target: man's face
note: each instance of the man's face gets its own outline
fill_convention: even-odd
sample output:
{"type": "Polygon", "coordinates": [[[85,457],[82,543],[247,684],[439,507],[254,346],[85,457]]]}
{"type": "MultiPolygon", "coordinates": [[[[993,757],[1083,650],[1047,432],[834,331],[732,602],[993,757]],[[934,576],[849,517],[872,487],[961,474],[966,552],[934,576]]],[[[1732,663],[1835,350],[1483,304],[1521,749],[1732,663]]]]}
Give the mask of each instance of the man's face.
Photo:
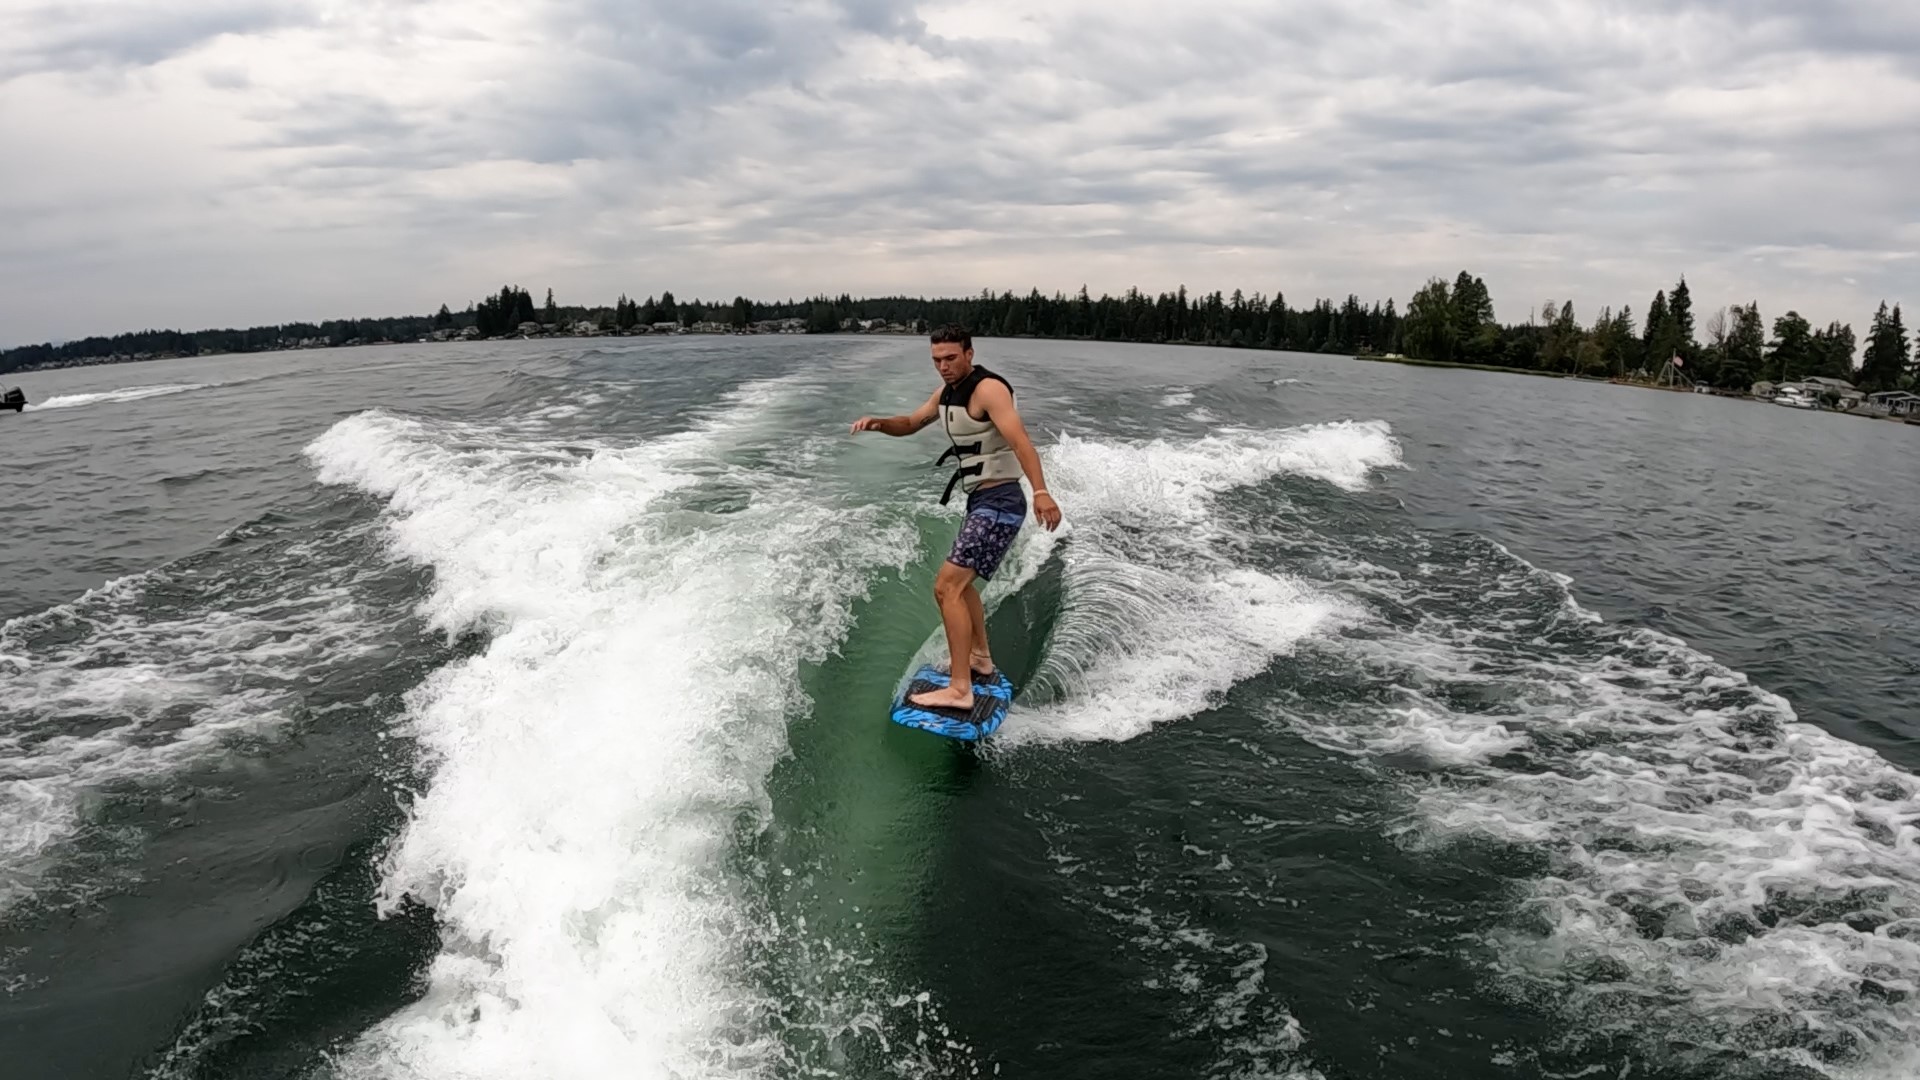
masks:
{"type": "Polygon", "coordinates": [[[965,377],[971,370],[972,352],[970,348],[964,349],[957,343],[932,344],[932,360],[944,382],[950,385],[965,377]]]}

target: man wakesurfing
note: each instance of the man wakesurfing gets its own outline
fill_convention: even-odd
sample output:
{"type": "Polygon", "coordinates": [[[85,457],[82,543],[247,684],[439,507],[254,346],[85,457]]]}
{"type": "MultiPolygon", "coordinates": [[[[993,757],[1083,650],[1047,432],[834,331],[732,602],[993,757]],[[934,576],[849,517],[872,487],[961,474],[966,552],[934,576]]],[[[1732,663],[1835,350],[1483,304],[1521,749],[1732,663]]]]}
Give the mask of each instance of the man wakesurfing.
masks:
{"type": "Polygon", "coordinates": [[[895,437],[913,434],[940,420],[952,446],[938,461],[957,458],[957,467],[940,502],[947,504],[957,483],[967,493],[966,516],[950,552],[936,575],[934,593],[950,648],[950,685],[911,696],[908,703],[927,708],[969,711],[975,702],[970,680],[956,677],[962,670],[990,680],[995,671],[987,639],[982,602],[974,585],[975,579],[990,580],[1024,522],[1028,504],[1019,482],[1022,471],[1034,487],[1034,517],[1051,532],[1061,521],[1060,507],[1046,489],[1040,461],[1022,424],[1010,386],[1003,377],[974,364],[970,333],[959,325],[947,325],[931,333],[931,358],[945,385],[911,414],[883,418],[863,417],[851,424],[851,432],[876,431],[895,437]]]}

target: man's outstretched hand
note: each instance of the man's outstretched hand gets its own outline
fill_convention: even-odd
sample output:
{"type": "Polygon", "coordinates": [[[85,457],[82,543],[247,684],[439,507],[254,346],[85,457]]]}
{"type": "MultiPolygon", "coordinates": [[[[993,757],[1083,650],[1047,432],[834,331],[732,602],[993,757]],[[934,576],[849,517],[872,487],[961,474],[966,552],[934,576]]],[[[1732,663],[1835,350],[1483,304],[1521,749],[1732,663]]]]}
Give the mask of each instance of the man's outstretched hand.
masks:
{"type": "Polygon", "coordinates": [[[1062,517],[1058,504],[1049,493],[1041,492],[1035,495],[1033,508],[1036,519],[1050,532],[1056,529],[1062,517]]]}
{"type": "Polygon", "coordinates": [[[881,422],[879,418],[868,416],[863,416],[851,424],[850,433],[856,433],[879,429],[881,422]]]}

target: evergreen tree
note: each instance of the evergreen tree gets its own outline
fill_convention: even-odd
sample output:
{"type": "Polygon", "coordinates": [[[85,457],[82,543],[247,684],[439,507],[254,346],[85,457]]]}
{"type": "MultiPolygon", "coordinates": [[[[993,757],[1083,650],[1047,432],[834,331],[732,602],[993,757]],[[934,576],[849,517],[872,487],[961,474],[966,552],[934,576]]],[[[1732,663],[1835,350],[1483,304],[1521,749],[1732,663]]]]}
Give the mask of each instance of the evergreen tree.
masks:
{"type": "Polygon", "coordinates": [[[1483,280],[1463,270],[1456,279],[1451,296],[1454,338],[1457,343],[1456,352],[1462,361],[1485,363],[1494,358],[1499,346],[1499,328],[1495,322],[1492,301],[1483,280]]]}
{"type": "Polygon", "coordinates": [[[553,291],[549,288],[546,294],[542,322],[550,326],[557,324],[559,319],[553,291]]]}
{"type": "Polygon", "coordinates": [[[1813,344],[1817,361],[1818,373],[1827,377],[1854,382],[1858,377],[1854,369],[1854,359],[1857,346],[1855,336],[1850,325],[1834,321],[1826,328],[1815,333],[1813,344]]]}
{"type": "Polygon", "coordinates": [[[1691,307],[1690,291],[1683,276],[1669,295],[1668,304],[1669,320],[1674,341],[1673,346],[1675,353],[1690,359],[1697,348],[1694,337],[1694,322],[1691,307]]]}
{"type": "Polygon", "coordinates": [[[506,285],[498,293],[488,297],[475,307],[475,325],[483,337],[496,337],[516,332],[520,324],[533,319],[533,305],[530,294],[526,290],[506,285]]]}
{"type": "Polygon", "coordinates": [[[1597,362],[1593,374],[1603,374],[1616,377],[1623,375],[1629,370],[1635,344],[1634,329],[1630,311],[1624,307],[1617,315],[1604,307],[1595,323],[1591,337],[1597,362]]]}
{"type": "Polygon", "coordinates": [[[1620,339],[1620,361],[1618,371],[1622,375],[1643,366],[1644,359],[1642,342],[1636,331],[1635,322],[1630,305],[1625,305],[1615,317],[1616,326],[1620,339]]]}
{"type": "Polygon", "coordinates": [[[1773,337],[1763,371],[1763,378],[1779,381],[1798,381],[1821,372],[1820,358],[1817,354],[1810,324],[1794,310],[1774,320],[1773,337]]]}
{"type": "Polygon", "coordinates": [[[1540,354],[1540,367],[1552,371],[1579,372],[1582,360],[1592,360],[1590,355],[1583,355],[1582,346],[1585,342],[1585,336],[1579,325],[1570,300],[1558,305],[1549,299],[1542,307],[1541,318],[1546,328],[1540,354]]]}
{"type": "Polygon", "coordinates": [[[1665,291],[1659,290],[1651,303],[1644,332],[1643,349],[1643,366],[1648,372],[1656,371],[1672,353],[1676,336],[1665,291]]]}
{"type": "Polygon", "coordinates": [[[821,333],[832,333],[838,330],[839,324],[831,303],[823,297],[812,302],[807,317],[806,332],[810,334],[821,333]]]}
{"type": "Polygon", "coordinates": [[[1288,313],[1282,293],[1276,291],[1273,301],[1269,304],[1266,331],[1266,344],[1272,348],[1289,348],[1291,343],[1290,330],[1288,323],[1288,313]]]}
{"type": "Polygon", "coordinates": [[[1025,301],[1009,296],[1004,305],[999,327],[1000,334],[1007,337],[1022,336],[1028,333],[1027,314],[1025,301]]]}
{"type": "Polygon", "coordinates": [[[1765,327],[1755,302],[1743,307],[1736,304],[1731,310],[1731,322],[1725,348],[1725,356],[1718,374],[1721,385],[1743,388],[1755,382],[1765,360],[1765,327]]]}
{"type": "Polygon", "coordinates": [[[680,315],[678,306],[671,292],[667,291],[662,294],[655,308],[652,322],[680,322],[680,315]]]}
{"type": "Polygon", "coordinates": [[[1890,311],[1884,300],[1875,314],[1860,368],[1859,381],[1862,386],[1876,390],[1898,389],[1910,365],[1910,346],[1902,323],[1900,306],[1896,305],[1890,311]]]}
{"type": "Polygon", "coordinates": [[[452,327],[454,323],[453,315],[447,306],[443,303],[436,314],[434,320],[435,329],[447,329],[452,327]]]}
{"type": "Polygon", "coordinates": [[[1699,351],[1694,341],[1694,321],[1689,288],[1683,278],[1670,292],[1656,295],[1655,305],[1660,308],[1658,321],[1650,312],[1645,367],[1650,372],[1657,372],[1674,357],[1681,357],[1684,364],[1694,359],[1699,351]]]}

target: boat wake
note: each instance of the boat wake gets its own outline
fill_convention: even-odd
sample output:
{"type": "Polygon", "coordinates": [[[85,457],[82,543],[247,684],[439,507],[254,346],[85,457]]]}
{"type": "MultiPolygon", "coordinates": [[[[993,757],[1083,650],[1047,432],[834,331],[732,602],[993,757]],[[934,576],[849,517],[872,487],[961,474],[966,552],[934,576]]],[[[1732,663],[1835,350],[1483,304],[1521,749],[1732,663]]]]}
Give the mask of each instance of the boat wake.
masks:
{"type": "Polygon", "coordinates": [[[137,832],[102,821],[102,802],[136,803],[186,770],[221,761],[238,747],[279,737],[334,692],[364,696],[349,686],[356,664],[389,647],[406,615],[374,601],[362,551],[369,521],[334,521],[317,541],[268,519],[236,530],[226,538],[240,553],[219,546],[162,568],[110,582],[65,605],[0,623],[0,674],[9,690],[0,703],[0,918],[18,907],[52,911],[82,901],[110,884],[94,872],[126,859],[89,858],[85,851],[138,844],[137,832]]]}
{"type": "Polygon", "coordinates": [[[737,832],[765,826],[767,774],[786,751],[787,722],[808,708],[797,675],[843,640],[870,574],[913,557],[917,536],[906,524],[808,501],[806,451],[770,457],[759,447],[785,428],[776,411],[809,388],[778,382],[745,387],[694,429],[634,446],[546,443],[522,433],[373,412],[344,419],[309,448],[324,482],[353,486],[386,502],[395,555],[433,568],[434,588],[424,610],[441,629],[483,628],[491,637],[482,654],[443,669],[412,695],[409,727],[429,779],[384,867],[383,904],[414,897],[435,909],[443,940],[421,1000],[378,1025],[335,1063],[340,1076],[480,1077],[749,1074],[780,1062],[779,1003],[753,975],[751,943],[771,932],[753,887],[728,867],[737,832]]]}
{"type": "Polygon", "coordinates": [[[1348,587],[1371,611],[1338,638],[1317,643],[1315,708],[1275,701],[1272,715],[1313,741],[1378,762],[1402,777],[1411,803],[1403,841],[1440,857],[1457,844],[1500,844],[1545,857],[1546,872],[1525,882],[1511,917],[1482,943],[1498,988],[1529,1004],[1546,1003],[1567,1018],[1564,1053],[1625,1043],[1647,1059],[1690,1069],[1774,1065],[1814,1076],[1896,1078],[1920,1073],[1920,1017],[1909,1000],[1920,987],[1920,783],[1873,752],[1800,722],[1787,702],[1668,635],[1607,624],[1575,603],[1566,578],[1541,572],[1487,540],[1400,536],[1327,564],[1345,566],[1348,587]]]}
{"type": "Polygon", "coordinates": [[[212,384],[161,384],[129,387],[105,391],[53,396],[42,402],[26,404],[26,412],[45,411],[130,402],[206,389],[212,384]]]}

